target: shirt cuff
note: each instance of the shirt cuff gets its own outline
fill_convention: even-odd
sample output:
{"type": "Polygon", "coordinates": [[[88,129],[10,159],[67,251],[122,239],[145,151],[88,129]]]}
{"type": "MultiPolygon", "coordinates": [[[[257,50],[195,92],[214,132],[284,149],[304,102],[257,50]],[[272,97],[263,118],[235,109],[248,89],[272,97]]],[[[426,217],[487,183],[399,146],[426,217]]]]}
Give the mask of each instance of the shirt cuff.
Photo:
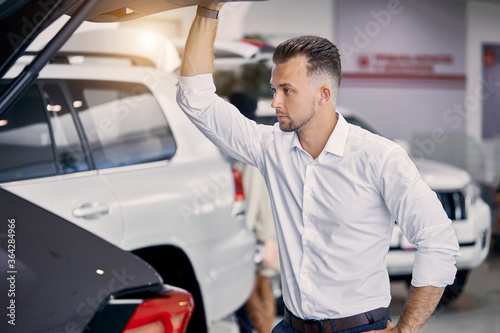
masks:
{"type": "Polygon", "coordinates": [[[211,73],[209,74],[201,74],[194,76],[180,76],[178,80],[179,86],[180,84],[183,88],[190,89],[197,88],[201,86],[213,86],[214,90],[215,89],[215,85],[213,81],[213,77],[211,73]]]}
{"type": "Polygon", "coordinates": [[[422,287],[426,286],[443,287],[453,284],[457,270],[455,265],[455,261],[454,257],[445,258],[437,256],[431,252],[423,253],[419,253],[417,250],[414,261],[413,272],[413,276],[411,284],[415,287],[422,287]]]}

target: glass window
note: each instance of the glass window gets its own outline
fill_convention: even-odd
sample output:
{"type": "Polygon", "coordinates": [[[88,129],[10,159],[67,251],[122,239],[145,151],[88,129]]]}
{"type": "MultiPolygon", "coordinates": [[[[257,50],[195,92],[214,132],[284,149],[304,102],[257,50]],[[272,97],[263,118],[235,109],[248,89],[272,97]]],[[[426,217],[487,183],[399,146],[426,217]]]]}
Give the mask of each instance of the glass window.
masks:
{"type": "Polygon", "coordinates": [[[89,142],[96,167],[100,169],[138,164],[172,158],[176,150],[176,145],[170,129],[161,109],[152,93],[143,84],[103,81],[72,80],[67,82],[73,98],[73,105],[77,111],[89,142]]]}
{"type": "Polygon", "coordinates": [[[0,182],[12,181],[33,178],[55,175],[57,173],[52,146],[52,142],[41,96],[37,86],[32,84],[25,92],[4,114],[0,120],[0,182]]]}
{"type": "Polygon", "coordinates": [[[59,173],[65,174],[89,170],[89,168],[75,124],[72,114],[59,85],[55,83],[44,83],[42,86],[42,92],[45,104],[49,117],[57,153],[56,160],[59,173]]]}

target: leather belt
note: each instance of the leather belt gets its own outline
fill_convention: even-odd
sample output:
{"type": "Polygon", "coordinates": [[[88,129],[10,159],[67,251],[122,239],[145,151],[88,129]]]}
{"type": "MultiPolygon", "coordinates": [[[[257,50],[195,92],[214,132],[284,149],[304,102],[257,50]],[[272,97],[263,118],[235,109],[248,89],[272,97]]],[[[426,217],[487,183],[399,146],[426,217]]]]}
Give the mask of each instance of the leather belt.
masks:
{"type": "Polygon", "coordinates": [[[302,333],[332,333],[350,329],[359,326],[373,323],[376,321],[380,320],[389,315],[389,308],[380,308],[364,313],[343,318],[336,319],[308,320],[302,319],[293,315],[285,306],[284,319],[292,329],[302,333]]]}

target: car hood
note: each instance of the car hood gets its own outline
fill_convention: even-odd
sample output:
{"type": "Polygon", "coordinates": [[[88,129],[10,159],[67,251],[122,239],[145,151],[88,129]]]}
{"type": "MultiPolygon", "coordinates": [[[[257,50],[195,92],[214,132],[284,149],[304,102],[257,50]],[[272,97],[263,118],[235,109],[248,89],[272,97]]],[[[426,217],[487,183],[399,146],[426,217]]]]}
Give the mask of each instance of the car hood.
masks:
{"type": "Polygon", "coordinates": [[[434,190],[455,190],[463,188],[471,182],[471,177],[465,170],[446,164],[430,160],[422,159],[415,162],[422,178],[429,187],[434,190]]]}

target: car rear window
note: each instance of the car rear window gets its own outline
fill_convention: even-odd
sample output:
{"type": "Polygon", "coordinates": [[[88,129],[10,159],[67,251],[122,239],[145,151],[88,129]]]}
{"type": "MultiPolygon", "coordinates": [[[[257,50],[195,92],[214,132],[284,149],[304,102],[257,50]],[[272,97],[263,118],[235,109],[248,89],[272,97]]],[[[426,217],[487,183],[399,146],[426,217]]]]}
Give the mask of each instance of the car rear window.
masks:
{"type": "Polygon", "coordinates": [[[67,82],[75,110],[76,110],[89,143],[95,165],[97,169],[125,166],[168,159],[174,155],[176,150],[176,143],[162,110],[151,91],[144,85],[136,83],[105,81],[77,80],[68,80],[67,82]]]}
{"type": "MultiPolygon", "coordinates": [[[[37,86],[30,86],[22,97],[9,108],[0,119],[0,153],[2,157],[0,160],[0,182],[11,181],[55,175],[57,171],[52,145],[52,140],[40,92],[37,86]]],[[[4,89],[5,85],[3,83],[1,89],[4,89]]]]}

